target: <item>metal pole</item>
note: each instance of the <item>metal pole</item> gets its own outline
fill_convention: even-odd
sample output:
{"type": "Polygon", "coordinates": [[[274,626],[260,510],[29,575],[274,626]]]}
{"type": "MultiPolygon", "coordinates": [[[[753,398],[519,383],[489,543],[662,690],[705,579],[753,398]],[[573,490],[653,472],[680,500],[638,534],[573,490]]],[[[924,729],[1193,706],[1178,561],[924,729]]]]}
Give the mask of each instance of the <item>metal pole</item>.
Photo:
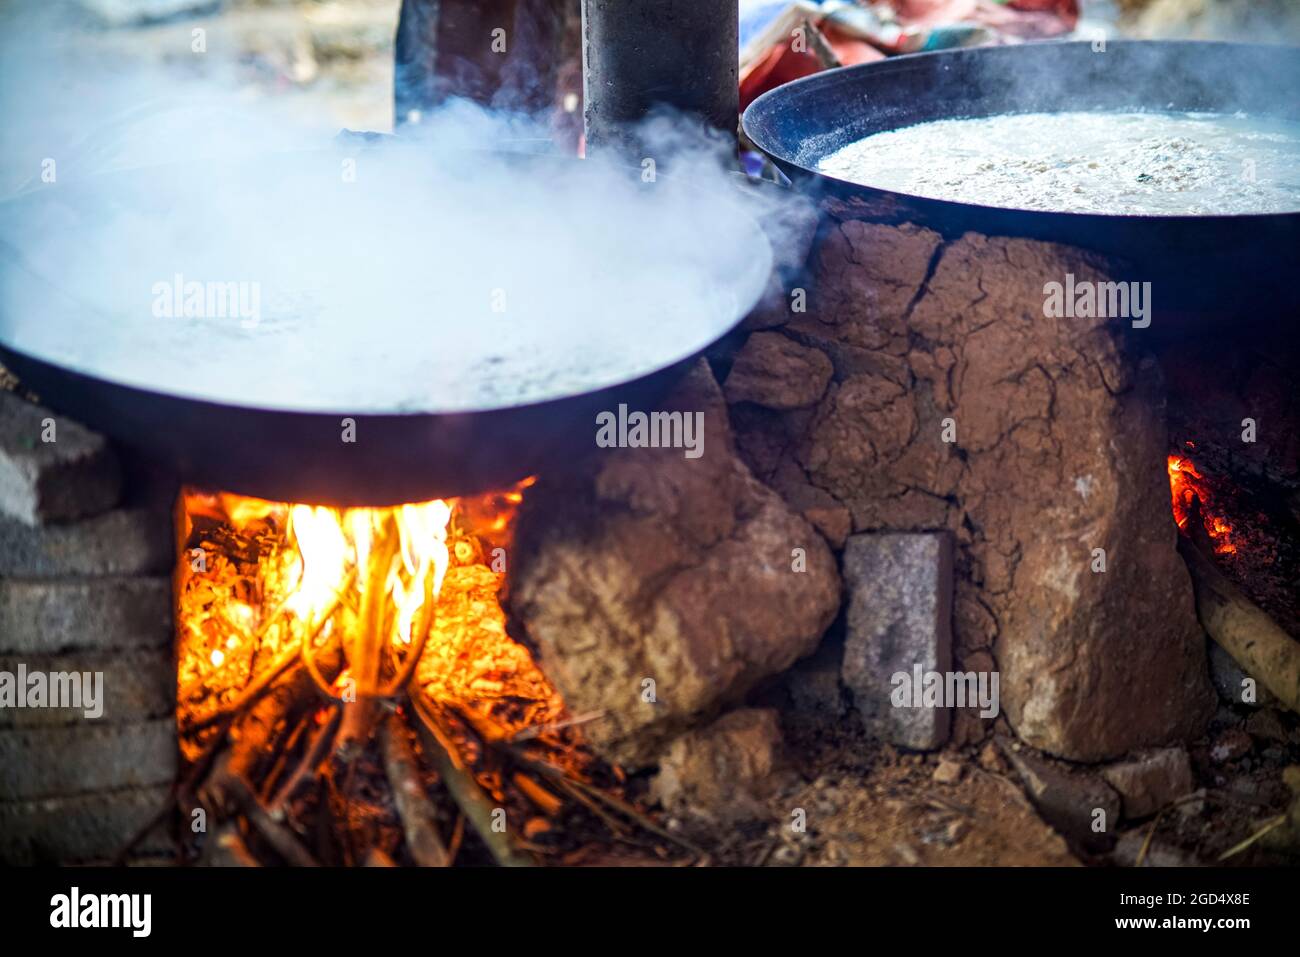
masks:
{"type": "Polygon", "coordinates": [[[696,115],[735,142],[738,122],[738,0],[582,0],[585,125],[588,152],[615,149],[646,156],[630,128],[659,104],[696,115]]]}

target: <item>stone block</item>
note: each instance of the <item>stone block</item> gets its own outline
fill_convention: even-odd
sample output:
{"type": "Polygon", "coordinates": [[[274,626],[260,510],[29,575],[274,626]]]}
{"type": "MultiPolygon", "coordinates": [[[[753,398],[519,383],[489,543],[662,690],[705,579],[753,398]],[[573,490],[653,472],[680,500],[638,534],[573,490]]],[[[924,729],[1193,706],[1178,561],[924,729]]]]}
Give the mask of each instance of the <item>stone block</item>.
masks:
{"type": "MultiPolygon", "coordinates": [[[[0,863],[10,866],[107,862],[156,815],[167,799],[169,787],[160,786],[65,797],[0,803],[0,863]]],[[[166,825],[161,825],[149,833],[135,848],[136,855],[168,855],[176,848],[166,825]]]]}
{"type": "Polygon", "coordinates": [[[73,421],[67,420],[10,392],[0,390],[0,512],[30,526],[67,521],[100,514],[116,506],[122,492],[122,469],[106,439],[73,421]]]}
{"type": "Polygon", "coordinates": [[[98,791],[168,785],[174,781],[178,763],[177,736],[174,715],[159,719],[122,725],[92,723],[53,728],[0,729],[0,801],[25,801],[48,797],[66,797],[98,791]]]}
{"type": "Polygon", "coordinates": [[[842,573],[848,598],[847,629],[842,670],[842,680],[850,690],[868,734],[909,749],[928,750],[940,747],[948,738],[952,713],[948,707],[896,706],[893,697],[897,687],[893,676],[902,673],[913,683],[918,665],[922,673],[948,673],[952,661],[951,630],[953,582],[952,540],[947,533],[869,533],[850,536],[845,544],[842,573]]]}
{"type": "Polygon", "coordinates": [[[173,592],[170,578],[108,578],[64,581],[0,579],[0,656],[50,655],[73,649],[93,649],[160,648],[173,642],[173,592]]]}

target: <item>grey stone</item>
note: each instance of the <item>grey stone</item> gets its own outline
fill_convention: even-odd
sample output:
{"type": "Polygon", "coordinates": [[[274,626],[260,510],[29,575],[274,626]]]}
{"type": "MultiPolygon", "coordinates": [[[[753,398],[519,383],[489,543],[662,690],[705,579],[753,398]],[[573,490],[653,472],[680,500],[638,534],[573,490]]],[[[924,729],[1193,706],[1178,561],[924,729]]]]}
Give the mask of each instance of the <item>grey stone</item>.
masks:
{"type": "Polygon", "coordinates": [[[1102,776],[1121,795],[1125,817],[1131,819],[1142,818],[1154,813],[1179,798],[1191,793],[1196,788],[1188,754],[1183,748],[1166,748],[1139,754],[1128,760],[1112,764],[1102,769],[1102,776]]]}
{"type": "Polygon", "coordinates": [[[0,577],[46,577],[169,574],[175,559],[172,517],[169,509],[152,506],[117,510],[75,523],[33,528],[11,519],[0,518],[0,577]]]}
{"type": "Polygon", "coordinates": [[[1211,679],[1216,691],[1224,702],[1236,706],[1242,706],[1254,708],[1279,706],[1278,699],[1261,683],[1253,679],[1254,687],[1254,701],[1248,700],[1244,697],[1246,688],[1245,682],[1249,677],[1226,650],[1210,639],[1207,643],[1211,679]]]}
{"type": "Polygon", "coordinates": [[[121,725],[91,723],[55,728],[0,730],[0,801],[24,801],[48,797],[71,796],[97,791],[171,784],[176,774],[178,760],[175,716],[160,719],[121,725]]]}
{"type": "Polygon", "coordinates": [[[890,699],[895,687],[891,676],[902,671],[911,678],[917,665],[925,672],[947,673],[951,667],[952,541],[948,533],[872,533],[849,536],[843,554],[843,576],[848,594],[847,630],[842,671],[843,683],[850,689],[867,732],[902,747],[919,750],[937,749],[948,739],[951,717],[950,708],[896,707],[890,699]]]}
{"type": "Polygon", "coordinates": [[[1114,842],[1114,830],[1120,819],[1121,803],[1119,795],[1103,781],[1095,776],[1081,771],[1065,769],[1022,749],[1018,751],[1000,740],[1003,752],[1020,778],[1027,794],[1044,821],[1073,843],[1093,851],[1107,850],[1114,842]]]}
{"type": "MultiPolygon", "coordinates": [[[[160,786],[65,797],[0,803],[0,863],[11,866],[30,866],[40,864],[73,864],[108,860],[155,817],[167,799],[169,787],[160,786]]],[[[164,824],[148,833],[135,849],[137,855],[174,853],[175,846],[164,824]]]]}
{"type": "Polygon", "coordinates": [[[63,673],[102,674],[97,690],[100,715],[96,718],[87,717],[85,708],[28,707],[18,708],[0,706],[0,728],[24,728],[78,724],[94,721],[110,724],[120,724],[167,716],[174,712],[176,701],[176,672],[174,660],[168,647],[103,651],[84,651],[54,656],[0,657],[0,672],[18,676],[23,666],[28,676],[37,671],[47,675],[63,673]]]}
{"type": "Polygon", "coordinates": [[[120,463],[104,438],[73,421],[67,420],[10,392],[0,390],[0,512],[29,525],[66,521],[100,514],[114,507],[122,494],[122,475],[120,463]],[[52,430],[53,441],[45,441],[47,419],[52,430]]]}
{"type": "Polygon", "coordinates": [[[172,618],[173,587],[169,578],[107,578],[66,581],[0,580],[0,655],[11,656],[53,654],[74,649],[160,648],[174,641],[172,618]]]}

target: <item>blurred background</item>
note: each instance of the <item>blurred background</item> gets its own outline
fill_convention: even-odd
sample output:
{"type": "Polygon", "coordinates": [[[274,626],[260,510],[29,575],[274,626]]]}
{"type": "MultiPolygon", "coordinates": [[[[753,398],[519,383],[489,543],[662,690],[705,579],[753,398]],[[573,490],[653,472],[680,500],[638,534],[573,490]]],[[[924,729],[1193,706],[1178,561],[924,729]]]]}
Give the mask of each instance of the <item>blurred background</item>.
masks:
{"type": "MultiPolygon", "coordinates": [[[[194,91],[219,92],[226,108],[255,103],[261,116],[271,111],[287,128],[393,130],[396,37],[403,0],[0,0],[0,111],[0,194],[22,187],[52,148],[62,123],[63,141],[83,151],[85,138],[97,147],[104,134],[86,130],[114,124],[123,112],[123,85],[138,84],[126,101],[156,112],[158,103],[194,91]]],[[[1300,3],[1295,0],[879,0],[741,0],[741,107],[765,90],[811,71],[914,51],[1042,38],[1171,37],[1300,43],[1300,3]],[[805,53],[789,50],[791,29],[807,25],[812,41],[805,53]]],[[[436,59],[442,93],[468,94],[486,105],[553,109],[557,144],[576,150],[581,130],[580,0],[406,0],[411,33],[430,33],[432,55],[407,45],[399,57],[436,59]],[[494,65],[482,36],[496,23],[508,29],[512,58],[526,62],[525,81],[494,65]]]]}

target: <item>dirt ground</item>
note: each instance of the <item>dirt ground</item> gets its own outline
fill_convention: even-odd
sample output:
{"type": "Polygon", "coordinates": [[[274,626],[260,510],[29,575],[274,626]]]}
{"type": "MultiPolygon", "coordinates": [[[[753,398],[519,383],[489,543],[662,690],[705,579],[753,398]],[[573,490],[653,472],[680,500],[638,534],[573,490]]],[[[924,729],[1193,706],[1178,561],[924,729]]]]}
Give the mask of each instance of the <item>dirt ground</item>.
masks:
{"type": "Polygon", "coordinates": [[[767,803],[771,816],[764,822],[741,826],[711,843],[706,829],[696,835],[722,864],[785,866],[1134,866],[1141,857],[1142,866],[1288,866],[1300,862],[1300,848],[1279,841],[1284,829],[1219,862],[1221,857],[1285,811],[1293,796],[1282,780],[1283,769],[1300,759],[1300,719],[1271,710],[1249,713],[1224,707],[1216,717],[1207,735],[1189,748],[1198,789],[1155,814],[1119,825],[1111,849],[1090,851],[1070,844],[1040,816],[994,741],[932,754],[909,754],[865,739],[855,728],[854,714],[834,725],[787,728],[787,748],[796,771],[790,784],[767,803]],[[805,811],[807,826],[803,833],[790,826],[795,808],[805,811]]]}

